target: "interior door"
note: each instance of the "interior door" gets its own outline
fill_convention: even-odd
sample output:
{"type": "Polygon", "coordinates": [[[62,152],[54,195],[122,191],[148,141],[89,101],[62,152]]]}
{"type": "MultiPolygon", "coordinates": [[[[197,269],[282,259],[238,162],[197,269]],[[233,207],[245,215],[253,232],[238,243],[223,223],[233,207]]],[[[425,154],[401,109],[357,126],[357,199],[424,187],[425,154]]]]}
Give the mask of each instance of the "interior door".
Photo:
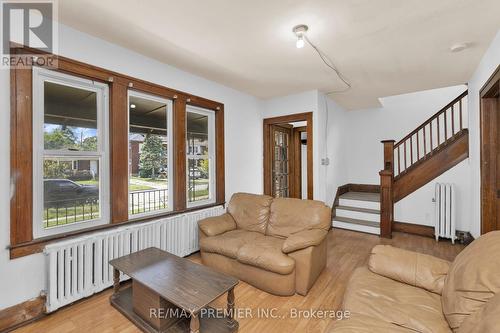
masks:
{"type": "Polygon", "coordinates": [[[291,172],[293,169],[293,159],[291,158],[292,148],[292,137],[293,125],[284,124],[282,125],[272,125],[271,131],[272,159],[272,166],[271,170],[272,174],[272,195],[275,197],[290,197],[291,172]]]}

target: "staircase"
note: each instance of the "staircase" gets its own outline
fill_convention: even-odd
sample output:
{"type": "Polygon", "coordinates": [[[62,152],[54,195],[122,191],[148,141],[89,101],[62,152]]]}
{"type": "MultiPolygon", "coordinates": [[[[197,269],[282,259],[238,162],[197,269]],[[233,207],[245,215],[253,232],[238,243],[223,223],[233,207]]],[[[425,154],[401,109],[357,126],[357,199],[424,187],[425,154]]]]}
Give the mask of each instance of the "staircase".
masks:
{"type": "Polygon", "coordinates": [[[379,193],[373,192],[363,192],[349,191],[338,196],[338,204],[334,206],[333,227],[358,231],[374,234],[380,234],[380,197],[379,193]]]}
{"type": "Polygon", "coordinates": [[[393,140],[381,141],[384,145],[384,168],[380,173],[380,199],[381,205],[380,236],[390,238],[392,234],[394,204],[453,167],[468,157],[468,130],[464,126],[464,109],[466,105],[467,91],[465,91],[422,124],[397,143],[393,140]]]}
{"type": "Polygon", "coordinates": [[[467,91],[465,91],[397,143],[393,140],[384,140],[384,168],[380,172],[380,186],[354,184],[349,184],[339,187],[332,211],[333,221],[332,225],[336,227],[379,234],[383,237],[391,238],[392,232],[394,204],[420,188],[459,163],[468,157],[468,131],[464,117],[466,110],[467,91]]]}

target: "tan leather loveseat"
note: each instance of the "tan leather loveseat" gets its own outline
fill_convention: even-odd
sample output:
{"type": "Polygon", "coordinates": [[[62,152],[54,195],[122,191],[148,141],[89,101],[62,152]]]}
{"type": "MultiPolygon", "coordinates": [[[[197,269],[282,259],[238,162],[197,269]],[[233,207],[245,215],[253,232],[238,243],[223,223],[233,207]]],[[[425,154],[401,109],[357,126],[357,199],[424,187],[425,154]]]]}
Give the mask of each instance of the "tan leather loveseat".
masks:
{"type": "Polygon", "coordinates": [[[452,263],[430,256],[387,246],[378,245],[373,248],[368,267],[358,268],[354,273],[347,287],[344,297],[344,310],[351,311],[351,318],[332,323],[327,332],[343,333],[384,332],[424,332],[487,333],[500,332],[500,230],[484,235],[473,242],[460,253],[452,263]]]}
{"type": "Polygon", "coordinates": [[[331,224],[330,208],[318,201],[283,198],[274,199],[270,196],[241,193],[237,193],[232,196],[227,208],[227,212],[221,216],[209,218],[199,221],[199,240],[202,262],[206,265],[236,277],[258,288],[273,294],[280,295],[306,294],[326,265],[326,236],[331,224]]]}

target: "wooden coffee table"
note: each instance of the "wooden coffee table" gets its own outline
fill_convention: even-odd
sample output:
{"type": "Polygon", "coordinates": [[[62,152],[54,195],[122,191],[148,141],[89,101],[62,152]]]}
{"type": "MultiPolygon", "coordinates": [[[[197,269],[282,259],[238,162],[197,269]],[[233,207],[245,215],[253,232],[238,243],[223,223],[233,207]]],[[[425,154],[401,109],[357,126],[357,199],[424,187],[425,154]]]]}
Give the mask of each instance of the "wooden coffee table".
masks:
{"type": "Polygon", "coordinates": [[[217,272],[205,266],[197,264],[156,248],[149,248],[109,261],[114,269],[114,292],[110,299],[111,304],[142,330],[146,332],[163,332],[167,333],[187,332],[196,333],[215,332],[219,333],[234,332],[238,330],[238,322],[233,318],[234,304],[234,288],[238,283],[237,279],[217,272]],[[208,304],[227,292],[227,311],[214,311],[208,307],[208,304]],[[132,278],[132,286],[121,288],[119,279],[120,271],[132,278]]]}

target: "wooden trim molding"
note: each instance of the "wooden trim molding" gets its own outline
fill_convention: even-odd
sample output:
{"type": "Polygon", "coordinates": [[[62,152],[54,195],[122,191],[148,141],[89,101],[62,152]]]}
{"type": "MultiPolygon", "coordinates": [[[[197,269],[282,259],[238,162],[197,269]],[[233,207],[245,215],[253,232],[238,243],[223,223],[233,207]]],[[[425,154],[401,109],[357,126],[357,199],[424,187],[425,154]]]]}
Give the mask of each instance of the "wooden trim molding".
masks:
{"type": "Polygon", "coordinates": [[[393,221],[392,226],[392,230],[396,232],[400,232],[434,238],[435,237],[434,232],[434,227],[430,226],[416,224],[408,223],[393,221]]]}
{"type": "Polygon", "coordinates": [[[11,179],[14,189],[10,204],[11,213],[10,227],[11,233],[9,250],[11,258],[23,256],[42,251],[45,244],[54,241],[112,227],[128,223],[136,223],[223,204],[225,199],[224,122],[224,105],[221,103],[94,66],[56,55],[51,55],[36,49],[15,46],[11,51],[20,54],[37,54],[42,56],[49,55],[55,60],[56,68],[47,65],[48,69],[108,84],[110,96],[109,117],[110,149],[110,224],[80,230],[73,232],[33,240],[33,220],[32,137],[32,69],[11,68],[11,179]],[[127,98],[129,89],[155,95],[172,100],[174,105],[173,123],[174,169],[173,183],[175,196],[172,212],[149,216],[138,219],[129,219],[128,212],[128,110],[127,98]],[[186,107],[186,103],[215,111],[216,151],[216,200],[214,204],[187,209],[186,204],[186,107]]]}
{"type": "Polygon", "coordinates": [[[498,187],[499,175],[497,174],[498,166],[497,154],[500,149],[500,145],[498,141],[498,136],[500,129],[500,65],[480,90],[480,175],[481,179],[480,183],[481,211],[481,234],[496,230],[500,230],[500,215],[498,207],[499,198],[498,187]]]}
{"type": "Polygon", "coordinates": [[[300,113],[264,119],[263,122],[263,137],[264,167],[263,165],[264,173],[264,194],[268,195],[272,195],[271,172],[272,168],[271,164],[272,162],[270,146],[271,125],[302,121],[307,121],[306,131],[307,135],[307,195],[308,199],[312,200],[314,196],[313,175],[313,112],[306,112],[304,113],[300,113]]]}
{"type": "Polygon", "coordinates": [[[46,299],[45,296],[41,296],[13,306],[2,310],[0,310],[0,332],[9,332],[21,326],[33,321],[37,320],[45,315],[45,303],[46,299]]]}
{"type": "Polygon", "coordinates": [[[109,138],[110,144],[110,174],[110,201],[111,223],[120,223],[128,220],[128,181],[128,153],[128,106],[127,101],[128,87],[115,81],[110,88],[110,99],[111,103],[110,110],[109,138]]]}

